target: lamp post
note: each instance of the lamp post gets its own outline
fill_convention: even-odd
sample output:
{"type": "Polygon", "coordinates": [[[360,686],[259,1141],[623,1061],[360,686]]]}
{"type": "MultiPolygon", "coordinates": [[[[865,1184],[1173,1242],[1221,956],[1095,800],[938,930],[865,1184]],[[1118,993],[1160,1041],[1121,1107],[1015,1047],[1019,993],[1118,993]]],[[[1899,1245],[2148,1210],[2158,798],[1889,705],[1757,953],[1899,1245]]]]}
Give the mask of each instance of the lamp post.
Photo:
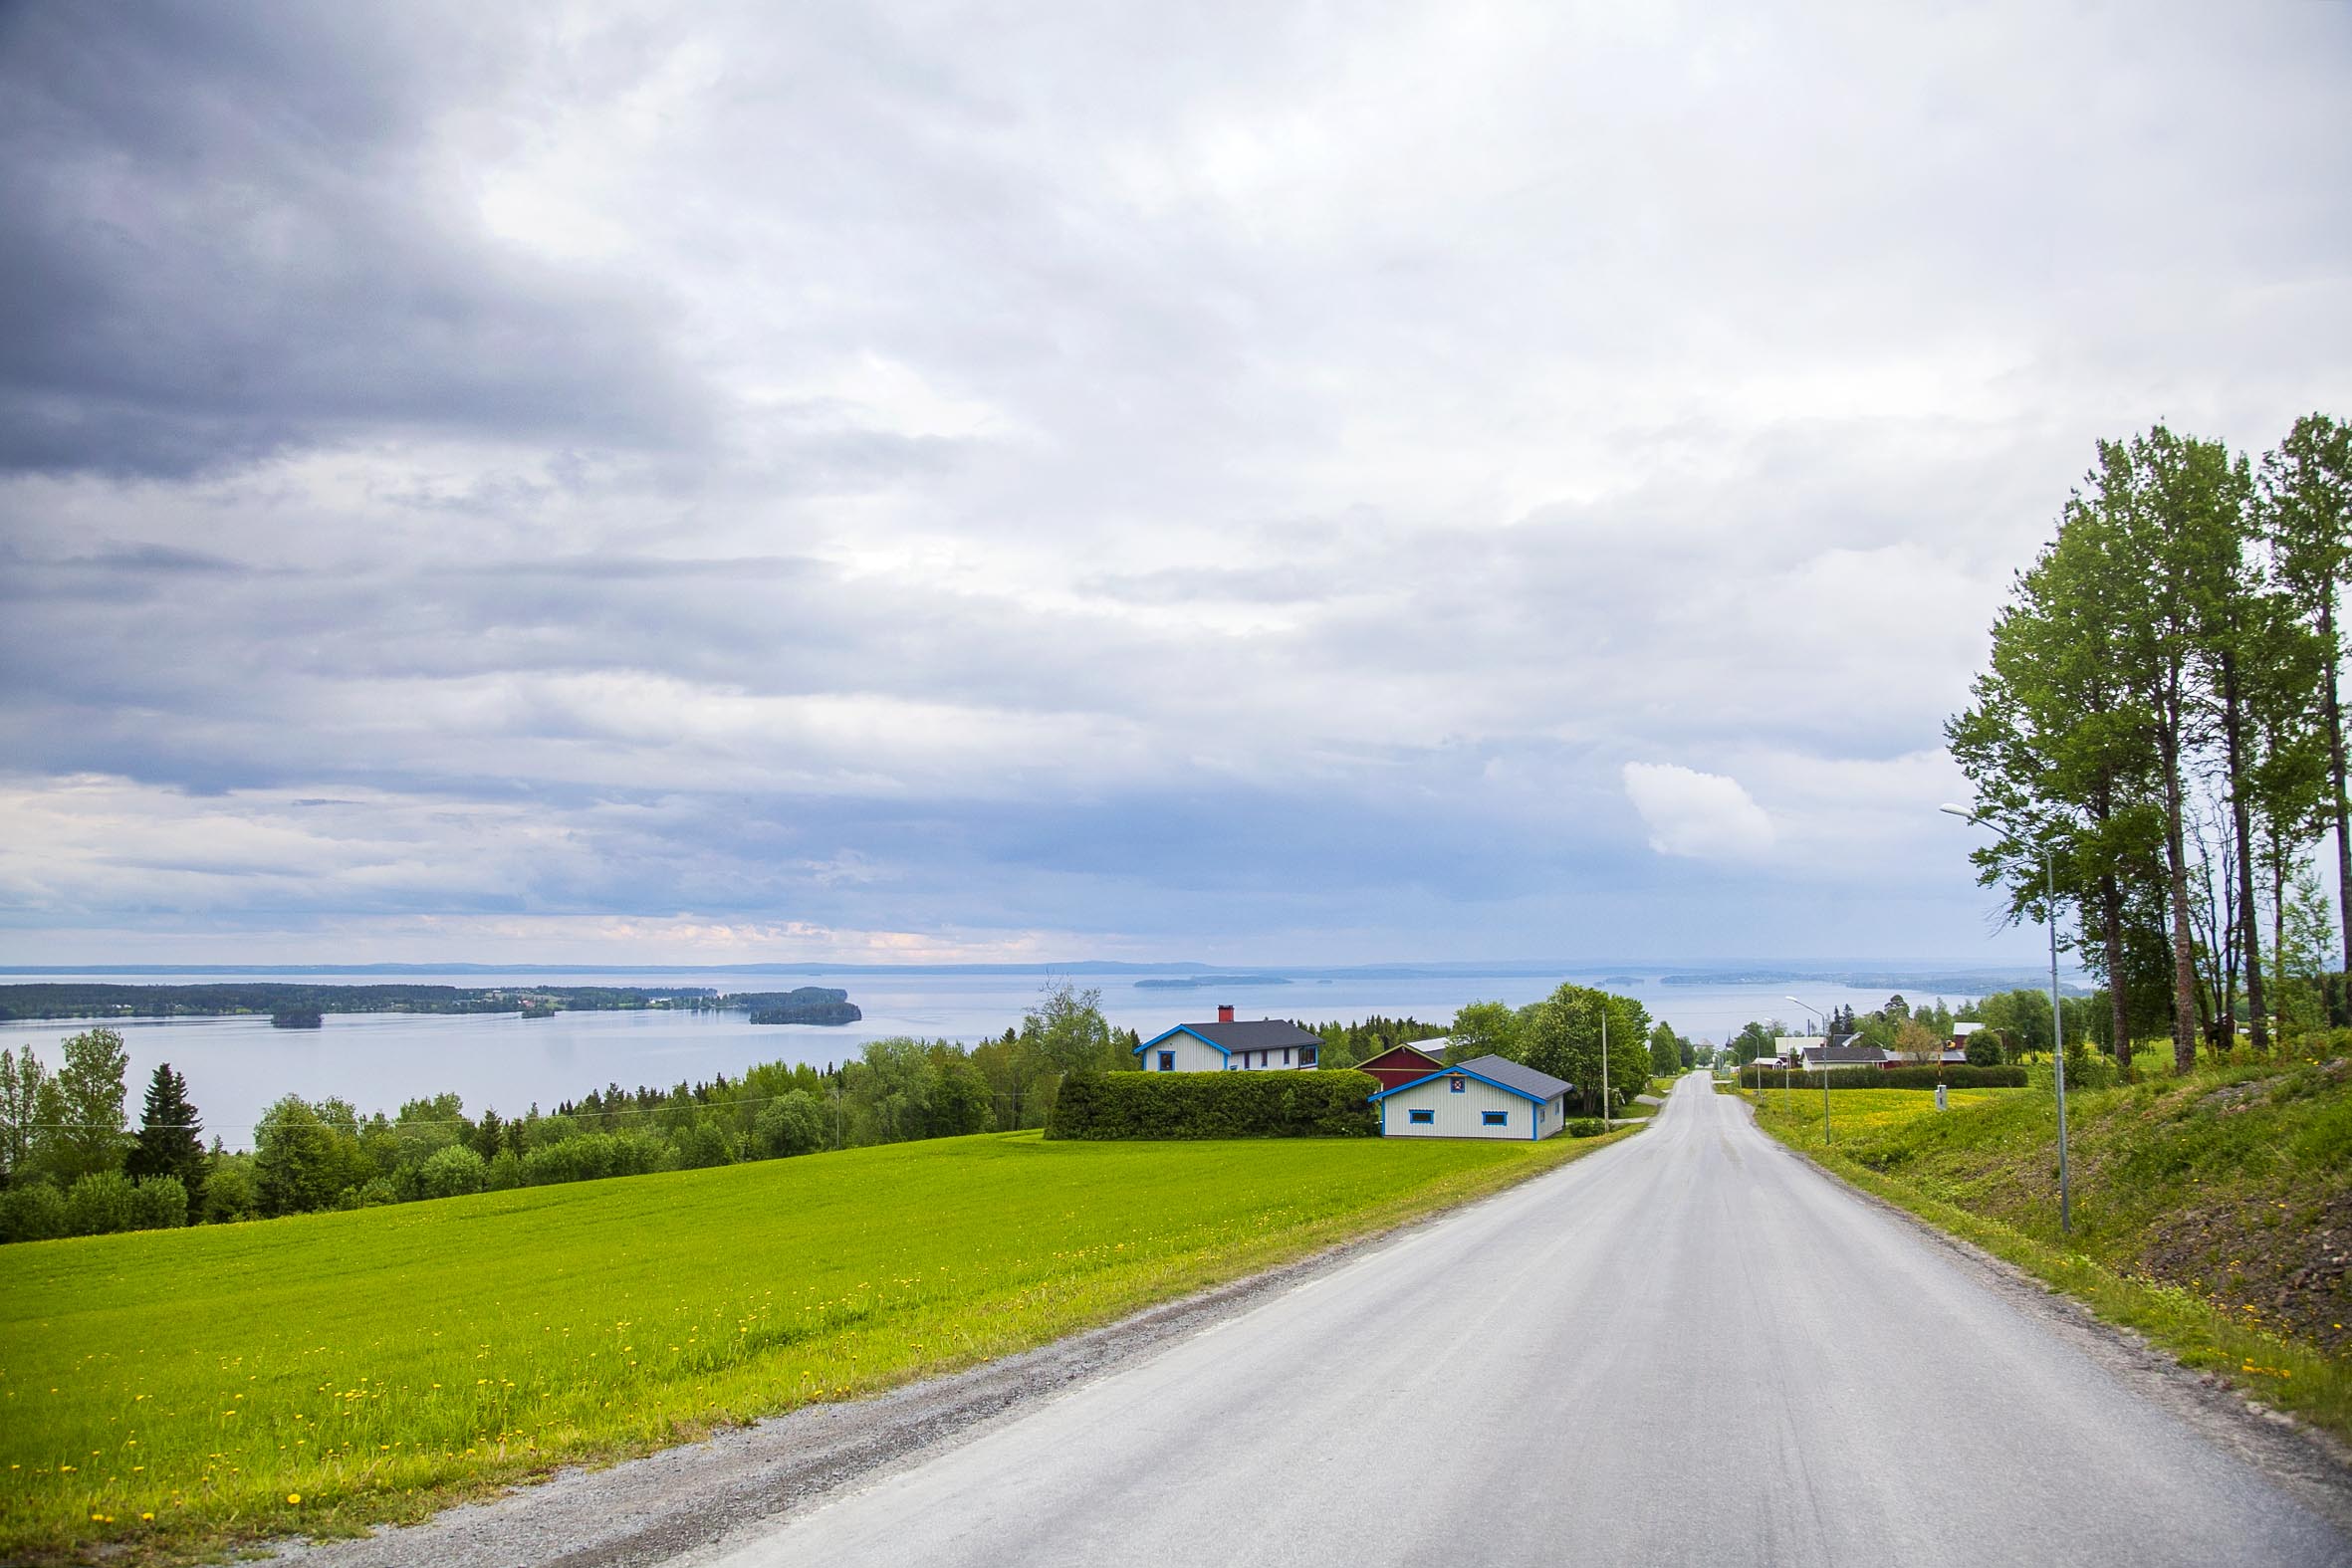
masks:
{"type": "Polygon", "coordinates": [[[1608,1069],[1608,1009],[1604,994],[1601,1016],[1601,1039],[1603,1112],[1604,1134],[1611,1126],[1611,1096],[1608,1069]]]}
{"type": "MultiPolygon", "coordinates": [[[[1832,1141],[1830,1119],[1828,1064],[1825,1058],[1822,1067],[1822,1081],[1825,1147],[1832,1141]]],[[[1822,1036],[1825,1052],[1831,1042],[1826,1030],[1826,1014],[1792,996],[1784,996],[1784,1000],[1791,1002],[1815,1017],[1822,1030],[1822,1036]]]]}
{"type": "MultiPolygon", "coordinates": [[[[2037,847],[2044,864],[2050,973],[2049,993],[2052,1011],[2054,1081],[2057,1118],[2061,1233],[2070,1233],[2070,1183],[2068,1166],[2064,1058],[2057,962],[2057,941],[2054,863],[2046,844],[2037,847]]],[[[1938,809],[1996,831],[1993,825],[1977,814],[1955,803],[1944,803],[1938,809]]]]}

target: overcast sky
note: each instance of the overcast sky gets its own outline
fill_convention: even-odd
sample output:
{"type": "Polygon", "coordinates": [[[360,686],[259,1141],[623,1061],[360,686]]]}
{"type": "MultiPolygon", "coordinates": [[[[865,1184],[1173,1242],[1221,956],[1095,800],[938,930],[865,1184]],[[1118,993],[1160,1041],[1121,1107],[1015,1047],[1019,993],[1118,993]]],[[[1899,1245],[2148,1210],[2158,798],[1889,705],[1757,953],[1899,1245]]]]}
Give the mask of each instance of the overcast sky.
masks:
{"type": "Polygon", "coordinates": [[[2352,6],[741,6],[207,4],[0,9],[0,963],[1162,958],[1264,963],[1497,958],[2031,957],[2037,935],[1990,927],[1940,731],[1982,658],[1992,614],[2102,438],[2165,421],[2259,453],[2303,411],[2352,409],[2352,6]]]}

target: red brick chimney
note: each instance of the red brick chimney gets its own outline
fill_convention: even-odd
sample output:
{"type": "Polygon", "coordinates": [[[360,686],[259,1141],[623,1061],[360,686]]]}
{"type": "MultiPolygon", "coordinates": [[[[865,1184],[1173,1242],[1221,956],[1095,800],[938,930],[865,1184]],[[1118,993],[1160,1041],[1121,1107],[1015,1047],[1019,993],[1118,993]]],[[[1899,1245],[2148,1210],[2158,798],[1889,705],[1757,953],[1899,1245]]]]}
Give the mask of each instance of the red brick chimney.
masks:
{"type": "Polygon", "coordinates": [[[1235,1021],[1235,1008],[1231,1005],[1219,1005],[1217,1021],[1221,1023],[1230,1023],[1235,1021]]]}

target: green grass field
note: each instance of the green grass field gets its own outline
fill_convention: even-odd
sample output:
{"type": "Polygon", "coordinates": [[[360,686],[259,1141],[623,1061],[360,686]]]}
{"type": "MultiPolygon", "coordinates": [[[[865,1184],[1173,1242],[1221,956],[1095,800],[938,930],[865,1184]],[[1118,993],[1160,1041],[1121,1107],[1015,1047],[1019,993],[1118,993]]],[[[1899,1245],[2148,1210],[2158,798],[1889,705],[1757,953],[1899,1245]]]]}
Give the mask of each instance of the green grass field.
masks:
{"type": "Polygon", "coordinates": [[[1360,1140],[1126,1144],[1055,1143],[1013,1133],[234,1226],[29,1243],[0,1249],[0,1560],[45,1560],[112,1545],[163,1559],[286,1531],[331,1533],[406,1516],[569,1462],[645,1452],[725,1425],[995,1358],[1503,1186],[1598,1147],[1603,1139],[1523,1144],[1360,1140]]]}
{"type": "Polygon", "coordinates": [[[2054,1098],[2046,1089],[1951,1091],[1952,1112],[1936,1115],[1931,1090],[1837,1090],[1830,1095],[1833,1144],[1823,1146],[1820,1094],[1762,1092],[1764,1128],[1842,1175],[2083,1299],[2103,1316],[2144,1333],[2188,1364],[2348,1439],[2352,1436],[2352,1297],[2347,1293],[2344,1234],[2352,1231],[2352,1063],[2340,1058],[2216,1067],[2177,1079],[2151,1057],[2141,1082],[2068,1095],[2074,1229],[2058,1231],[2054,1098]]]}

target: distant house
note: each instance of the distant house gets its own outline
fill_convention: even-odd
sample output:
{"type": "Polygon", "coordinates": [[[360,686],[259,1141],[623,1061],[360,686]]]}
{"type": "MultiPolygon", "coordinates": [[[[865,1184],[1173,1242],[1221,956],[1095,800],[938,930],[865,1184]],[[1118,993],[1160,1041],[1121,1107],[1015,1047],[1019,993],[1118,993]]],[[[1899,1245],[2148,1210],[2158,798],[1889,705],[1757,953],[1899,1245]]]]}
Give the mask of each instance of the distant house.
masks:
{"type": "Polygon", "coordinates": [[[1440,1038],[1397,1045],[1357,1064],[1356,1070],[1362,1071],[1377,1079],[1383,1089],[1393,1088],[1439,1070],[1445,1065],[1444,1052],[1451,1038],[1440,1038]]]}
{"type": "Polygon", "coordinates": [[[1321,1043],[1320,1037],[1284,1020],[1237,1021],[1232,1006],[1220,1006],[1215,1022],[1182,1023],[1133,1048],[1142,1071],[1202,1071],[1315,1068],[1321,1043]]]}
{"type": "Polygon", "coordinates": [[[1379,1091],[1368,1098],[1379,1107],[1383,1137],[1410,1137],[1538,1140],[1561,1131],[1565,1122],[1565,1096],[1575,1090],[1572,1084],[1499,1056],[1487,1054],[1379,1091]]]}
{"type": "Polygon", "coordinates": [[[1881,1068],[1897,1060],[1881,1047],[1865,1044],[1823,1044],[1804,1049],[1802,1064],[1805,1070],[1829,1070],[1851,1068],[1881,1068]]]}
{"type": "Polygon", "coordinates": [[[1807,1051],[1828,1045],[1830,1041],[1824,1036],[1777,1036],[1775,1042],[1777,1064],[1796,1065],[1807,1051]]]}

